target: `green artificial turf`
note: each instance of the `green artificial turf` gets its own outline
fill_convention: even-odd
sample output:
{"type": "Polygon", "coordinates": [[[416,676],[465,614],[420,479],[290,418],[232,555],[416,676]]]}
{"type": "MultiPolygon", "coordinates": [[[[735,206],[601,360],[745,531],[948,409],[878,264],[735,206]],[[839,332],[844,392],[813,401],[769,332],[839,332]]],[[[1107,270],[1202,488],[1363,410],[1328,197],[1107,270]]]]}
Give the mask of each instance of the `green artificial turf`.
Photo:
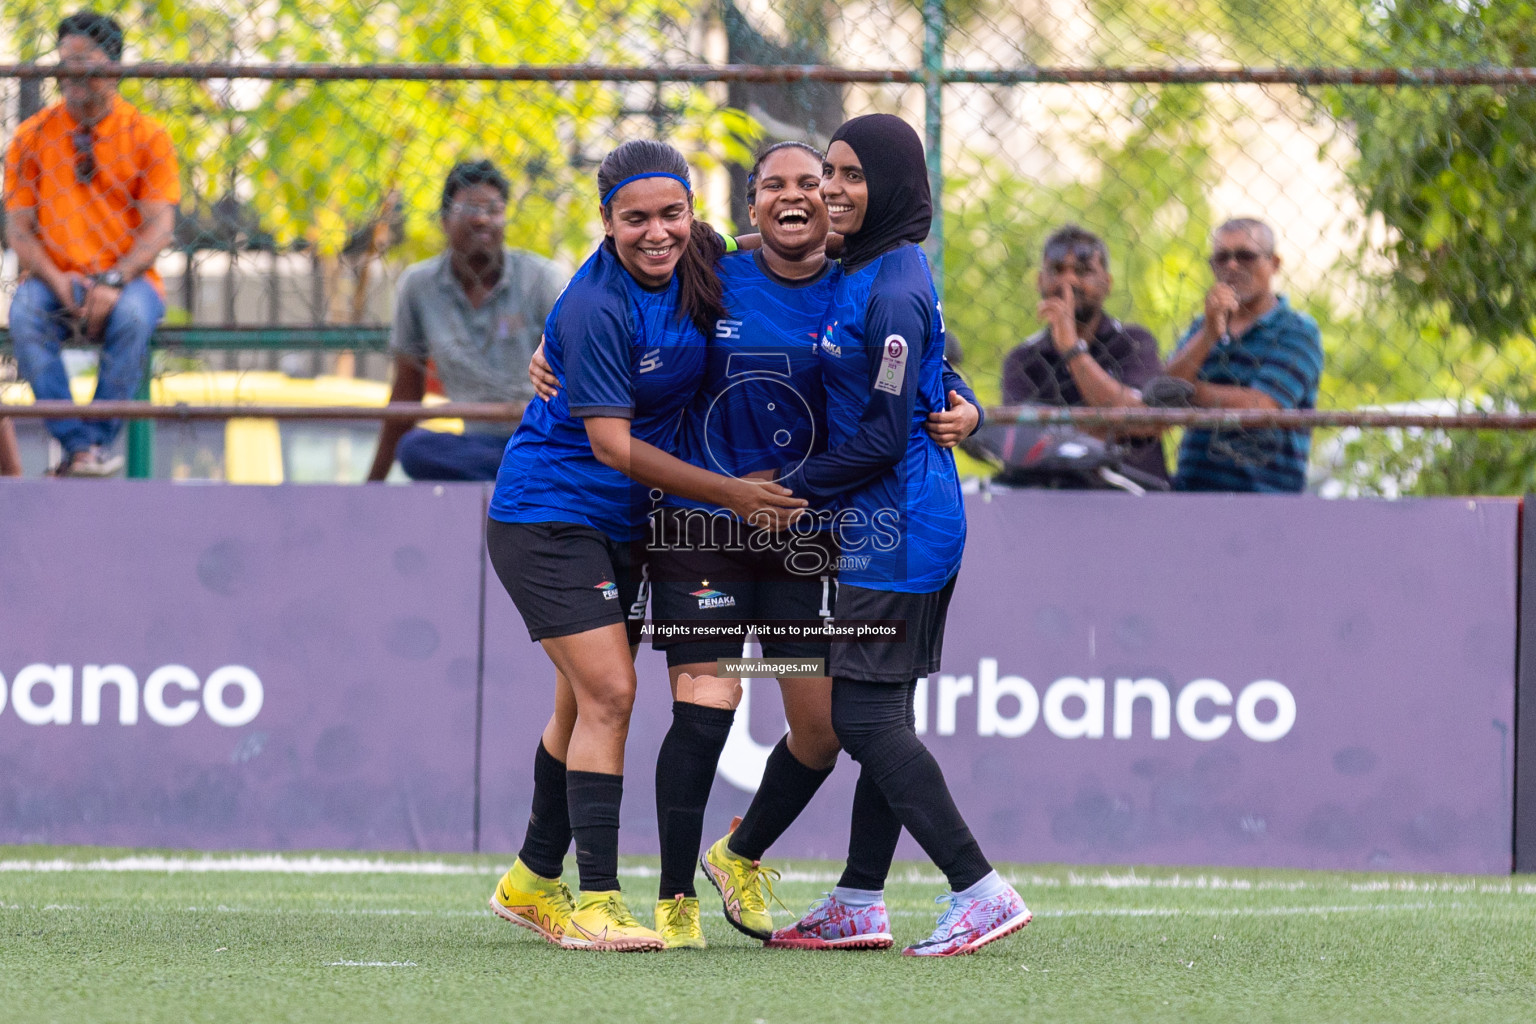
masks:
{"type": "MultiPolygon", "coordinates": [[[[507,858],[318,854],[325,863],[353,857],[394,865],[441,865],[446,874],[81,869],[93,859],[119,865],[136,851],[0,846],[0,1021],[325,1021],[681,1022],[931,1024],[944,1021],[1221,1021],[1414,1021],[1536,1021],[1536,879],[1310,873],[1239,870],[1005,867],[1037,915],[1029,928],[970,957],[930,962],[886,953],[766,951],[732,930],[706,900],[707,950],[628,955],[563,952],[490,915],[484,902],[507,858]],[[62,859],[74,870],[40,870],[40,863],[62,859]]],[[[931,930],[942,885],[931,868],[900,864],[888,893],[898,947],[931,930]]],[[[833,883],[832,864],[788,862],[778,893],[797,913],[833,883]]],[[[638,915],[649,921],[656,887],[653,862],[625,863],[624,884],[638,915]]]]}

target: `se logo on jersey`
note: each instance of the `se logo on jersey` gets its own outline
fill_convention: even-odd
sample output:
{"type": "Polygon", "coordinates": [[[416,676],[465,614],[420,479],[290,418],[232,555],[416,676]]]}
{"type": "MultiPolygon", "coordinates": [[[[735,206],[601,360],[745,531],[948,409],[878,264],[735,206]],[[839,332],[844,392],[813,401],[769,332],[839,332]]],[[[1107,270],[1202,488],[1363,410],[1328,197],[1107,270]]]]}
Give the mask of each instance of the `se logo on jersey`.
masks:
{"type": "Polygon", "coordinates": [[[654,348],[645,352],[639,364],[638,373],[643,374],[648,373],[662,367],[661,348],[654,348]]]}

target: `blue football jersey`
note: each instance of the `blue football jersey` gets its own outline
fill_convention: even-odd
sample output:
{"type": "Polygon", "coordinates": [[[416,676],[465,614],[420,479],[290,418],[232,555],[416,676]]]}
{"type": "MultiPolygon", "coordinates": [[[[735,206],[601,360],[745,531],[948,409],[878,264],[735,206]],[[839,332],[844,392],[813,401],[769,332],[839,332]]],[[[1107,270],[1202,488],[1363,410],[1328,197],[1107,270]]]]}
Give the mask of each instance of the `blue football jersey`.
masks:
{"type": "Polygon", "coordinates": [[[640,538],[651,503],[648,489],[599,461],[592,450],[582,420],[586,416],[629,417],[632,437],[669,452],[674,451],[680,416],[696,392],[705,367],[705,340],[691,321],[677,316],[678,285],[675,277],[666,289],[652,291],[636,283],[605,244],[584,263],[559,297],[544,326],[545,357],[560,382],[560,393],[547,402],[532,401],[505,451],[489,511],[490,517],[508,523],[567,522],[592,526],[617,542],[640,538]]]}
{"type": "MultiPolygon", "coordinates": [[[[684,414],[679,434],[678,457],[696,466],[725,475],[742,476],[760,469],[798,467],[807,457],[826,448],[825,401],[815,347],[832,295],[838,269],[830,262],[821,274],[804,281],[787,281],[769,273],[759,252],[728,254],[717,263],[728,319],[718,320],[709,343],[703,383],[684,414]]],[[[719,510],[714,506],[669,495],[667,504],[719,510]]]]}
{"type": "Polygon", "coordinates": [[[946,408],[943,320],[926,260],[918,246],[905,245],[838,279],[816,351],[821,365],[828,424],[828,449],[807,459],[797,471],[783,473],[781,481],[800,495],[817,498],[840,497],[834,526],[842,549],[840,581],[869,589],[918,593],[937,592],[958,571],[965,539],[965,517],[953,455],[933,442],[924,429],[927,414],[946,408]]]}

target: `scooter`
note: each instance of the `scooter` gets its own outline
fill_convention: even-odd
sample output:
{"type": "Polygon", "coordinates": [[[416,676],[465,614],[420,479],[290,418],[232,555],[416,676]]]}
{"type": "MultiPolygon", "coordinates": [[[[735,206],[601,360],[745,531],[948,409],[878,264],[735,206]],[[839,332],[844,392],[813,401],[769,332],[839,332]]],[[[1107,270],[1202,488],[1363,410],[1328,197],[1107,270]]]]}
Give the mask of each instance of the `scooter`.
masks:
{"type": "Polygon", "coordinates": [[[1116,489],[1135,494],[1170,490],[1167,481],[1127,464],[1123,448],[1070,426],[1019,422],[987,424],[960,445],[967,453],[999,468],[990,484],[994,487],[1069,489],[1116,489]]]}

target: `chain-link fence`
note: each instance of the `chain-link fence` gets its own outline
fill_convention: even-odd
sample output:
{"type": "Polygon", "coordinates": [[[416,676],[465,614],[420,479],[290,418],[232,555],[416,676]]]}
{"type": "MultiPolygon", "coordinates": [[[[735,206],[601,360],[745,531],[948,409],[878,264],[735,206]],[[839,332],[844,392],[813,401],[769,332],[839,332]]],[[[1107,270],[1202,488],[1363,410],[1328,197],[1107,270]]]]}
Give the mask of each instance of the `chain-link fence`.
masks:
{"type": "MultiPolygon", "coordinates": [[[[1250,1],[874,0],[865,3],[473,0],[457,6],[312,0],[127,4],[120,11],[130,68],[120,93],[170,132],[181,190],[172,243],[160,260],[171,325],[387,325],[400,271],[444,247],[438,206],[445,173],[457,159],[489,157],[512,179],[507,240],[573,268],[598,238],[593,169],[617,139],[658,135],[679,144],[696,164],[701,210],[719,226],[744,227],[743,165],[759,142],[792,137],[821,144],[843,118],[871,111],[895,112],[923,130],[942,207],[930,248],[963,367],[987,402],[1002,402],[1007,354],[1042,330],[1038,282],[1044,239],[1062,225],[1077,224],[1104,240],[1111,275],[1106,314],[1147,329],[1167,359],[1206,304],[1213,228],[1233,217],[1258,218],[1274,229],[1278,290],[1319,325],[1324,355],[1318,409],[1510,414],[1536,405],[1533,178],[1536,83],[1528,38],[1531,4],[1422,0],[1308,0],[1281,6],[1250,1]]],[[[1316,434],[1310,472],[1327,493],[1512,492],[1536,484],[1536,457],[1522,432],[1346,429],[1316,434]]],[[[27,0],[2,0],[0,21],[0,142],[10,145],[21,119],[57,100],[57,84],[26,65],[54,60],[59,9],[27,0]]],[[[297,375],[335,368],[336,354],[188,353],[162,360],[161,371],[285,369],[297,375]]],[[[379,354],[353,364],[361,377],[386,377],[388,361],[379,354]]],[[[12,259],[0,290],[16,286],[12,259]]]]}

